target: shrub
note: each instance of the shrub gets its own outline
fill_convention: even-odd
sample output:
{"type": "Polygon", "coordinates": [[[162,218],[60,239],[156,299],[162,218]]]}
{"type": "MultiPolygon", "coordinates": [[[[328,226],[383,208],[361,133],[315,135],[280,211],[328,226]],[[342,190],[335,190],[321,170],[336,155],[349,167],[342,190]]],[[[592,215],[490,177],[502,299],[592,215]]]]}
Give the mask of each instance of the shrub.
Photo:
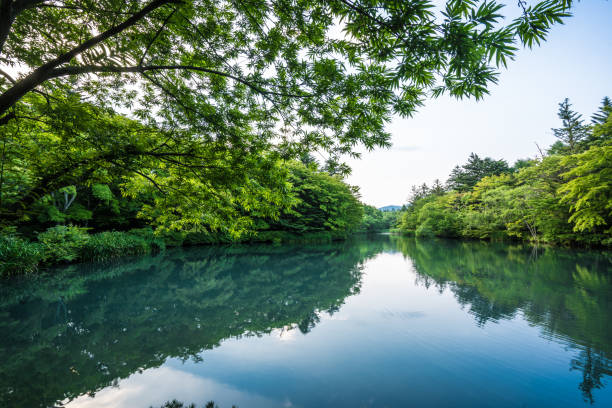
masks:
{"type": "Polygon", "coordinates": [[[151,252],[157,253],[165,250],[167,245],[167,244],[164,238],[159,236],[154,233],[153,229],[149,227],[144,228],[132,229],[127,233],[139,237],[145,240],[150,247],[151,252]]]}
{"type": "Polygon", "coordinates": [[[91,235],[89,239],[82,249],[81,254],[83,260],[91,260],[102,261],[129,255],[146,254],[151,252],[153,246],[152,242],[143,237],[130,233],[113,231],[111,232],[103,232],[91,235]]]}
{"type": "Polygon", "coordinates": [[[31,273],[37,270],[39,262],[43,259],[43,250],[40,244],[29,242],[13,235],[0,235],[0,258],[3,262],[0,262],[0,276],[4,277],[12,275],[25,274],[31,273]]]}
{"type": "Polygon", "coordinates": [[[81,250],[88,243],[89,236],[83,228],[70,225],[68,226],[59,225],[54,227],[49,228],[45,232],[39,233],[37,239],[42,244],[44,251],[44,260],[49,263],[66,262],[71,262],[79,259],[81,250]]]}

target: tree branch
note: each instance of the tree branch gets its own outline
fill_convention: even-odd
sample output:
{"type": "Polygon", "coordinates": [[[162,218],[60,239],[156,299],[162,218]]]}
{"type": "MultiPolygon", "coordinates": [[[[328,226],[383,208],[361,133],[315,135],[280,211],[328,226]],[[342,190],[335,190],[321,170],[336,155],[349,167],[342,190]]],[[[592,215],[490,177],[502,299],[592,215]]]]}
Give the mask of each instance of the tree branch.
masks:
{"type": "MultiPolygon", "coordinates": [[[[153,11],[167,4],[178,4],[183,0],[154,0],[122,23],[113,27],[86,41],[75,47],[71,50],[44,64],[33,71],[28,75],[20,80],[0,96],[0,115],[3,114],[26,94],[53,76],[51,75],[56,68],[70,61],[75,57],[83,52],[120,33],[129,27],[134,25],[153,11]]],[[[3,5],[8,0],[4,0],[2,4],[3,5]]],[[[30,3],[35,0],[29,0],[30,3]]]]}
{"type": "Polygon", "coordinates": [[[57,68],[51,71],[49,78],[90,73],[143,73],[149,71],[178,70],[188,70],[207,73],[222,76],[234,80],[247,86],[260,94],[294,97],[301,98],[312,96],[309,94],[293,94],[273,91],[264,89],[250,81],[232,74],[213,69],[190,65],[159,65],[137,66],[126,67],[112,66],[74,66],[57,68]]]}
{"type": "Polygon", "coordinates": [[[19,1],[9,0],[0,0],[0,55],[7,39],[12,25],[19,14],[25,10],[45,1],[46,0],[23,0],[19,1]]]}
{"type": "Polygon", "coordinates": [[[147,46],[140,59],[138,65],[142,66],[144,60],[150,48],[157,39],[162,32],[168,22],[173,15],[177,12],[178,8],[175,8],[166,18],[161,25],[154,36],[151,40],[147,46]]]}
{"type": "Polygon", "coordinates": [[[16,82],[16,80],[10,75],[6,72],[4,70],[0,69],[0,75],[4,76],[7,80],[13,84],[17,83],[16,82]]]}

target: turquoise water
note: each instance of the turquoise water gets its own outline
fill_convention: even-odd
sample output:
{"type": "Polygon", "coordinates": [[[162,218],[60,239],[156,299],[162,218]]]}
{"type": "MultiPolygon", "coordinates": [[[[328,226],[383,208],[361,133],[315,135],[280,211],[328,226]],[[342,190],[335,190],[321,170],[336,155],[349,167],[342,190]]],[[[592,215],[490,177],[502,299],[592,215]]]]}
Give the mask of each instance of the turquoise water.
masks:
{"type": "Polygon", "coordinates": [[[44,278],[2,283],[0,294],[0,407],[150,407],[174,398],[200,405],[213,399],[222,407],[426,407],[612,407],[612,324],[612,254],[608,252],[547,249],[503,244],[451,241],[423,241],[383,235],[327,245],[210,247],[173,250],[158,256],[129,259],[116,264],[67,266],[44,278]]]}

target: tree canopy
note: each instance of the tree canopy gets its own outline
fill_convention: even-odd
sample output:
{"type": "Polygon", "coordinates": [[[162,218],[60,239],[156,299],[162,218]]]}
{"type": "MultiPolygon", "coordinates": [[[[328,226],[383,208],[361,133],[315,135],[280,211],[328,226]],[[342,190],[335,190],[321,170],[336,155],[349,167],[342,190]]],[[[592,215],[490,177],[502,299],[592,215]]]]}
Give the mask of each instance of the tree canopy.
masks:
{"type": "Polygon", "coordinates": [[[581,115],[573,110],[572,109],[567,97],[563,102],[559,103],[558,117],[562,122],[562,127],[552,129],[555,136],[558,139],[568,147],[571,153],[576,153],[579,143],[587,137],[589,130],[589,126],[585,125],[581,115]]]}
{"type": "Polygon", "coordinates": [[[282,0],[153,0],[146,2],[131,0],[0,0],[0,131],[3,146],[1,190],[7,190],[3,174],[8,170],[25,180],[18,191],[5,191],[0,210],[4,218],[27,219],[36,201],[71,184],[70,179],[94,178],[87,182],[94,185],[110,175],[122,175],[122,195],[156,189],[161,195],[148,215],[171,228],[198,228],[231,223],[230,230],[238,232],[247,227],[248,218],[236,216],[245,209],[272,216],[288,205],[282,162],[315,150],[324,155],[330,173],[347,171],[339,159],[344,155],[356,155],[355,146],[388,146],[389,136],[384,127],[392,115],[410,116],[428,96],[482,97],[520,45],[532,46],[544,40],[551,26],[568,18],[572,0],[520,2],[521,16],[505,24],[503,4],[494,1],[450,0],[438,11],[430,0],[393,1],[369,0],[298,1],[282,0]],[[44,151],[49,157],[37,157],[33,172],[18,173],[33,155],[43,156],[44,151]]]}
{"type": "Polygon", "coordinates": [[[452,171],[447,182],[447,186],[458,191],[466,191],[475,186],[478,181],[487,176],[498,175],[502,173],[509,172],[510,168],[505,160],[495,160],[488,157],[481,159],[476,153],[471,153],[466,164],[461,166],[456,166],[452,171]]]}

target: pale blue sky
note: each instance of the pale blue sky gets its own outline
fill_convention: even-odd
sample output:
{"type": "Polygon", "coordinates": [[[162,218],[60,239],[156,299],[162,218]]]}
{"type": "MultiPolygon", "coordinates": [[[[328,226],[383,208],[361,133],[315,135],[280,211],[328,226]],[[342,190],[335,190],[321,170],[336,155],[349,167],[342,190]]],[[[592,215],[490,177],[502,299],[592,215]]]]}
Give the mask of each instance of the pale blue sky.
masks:
{"type": "MultiPolygon", "coordinates": [[[[544,149],[555,141],[551,128],[558,126],[557,106],[566,96],[587,121],[606,95],[612,97],[612,0],[584,0],[576,4],[573,16],[563,25],[554,27],[547,42],[532,50],[521,50],[500,76],[499,84],[490,88],[491,94],[479,102],[469,100],[457,101],[446,97],[428,101],[411,120],[396,118],[389,124],[393,145],[391,149],[364,153],[361,159],[349,161],[353,171],[347,182],[361,188],[362,201],[377,206],[405,203],[412,184],[431,183],[436,177],[444,181],[455,165],[465,162],[470,152],[499,159],[504,158],[510,163],[519,158],[534,157],[537,153],[536,142],[544,149]]],[[[507,7],[511,9],[517,5],[510,0],[507,7]]]]}

